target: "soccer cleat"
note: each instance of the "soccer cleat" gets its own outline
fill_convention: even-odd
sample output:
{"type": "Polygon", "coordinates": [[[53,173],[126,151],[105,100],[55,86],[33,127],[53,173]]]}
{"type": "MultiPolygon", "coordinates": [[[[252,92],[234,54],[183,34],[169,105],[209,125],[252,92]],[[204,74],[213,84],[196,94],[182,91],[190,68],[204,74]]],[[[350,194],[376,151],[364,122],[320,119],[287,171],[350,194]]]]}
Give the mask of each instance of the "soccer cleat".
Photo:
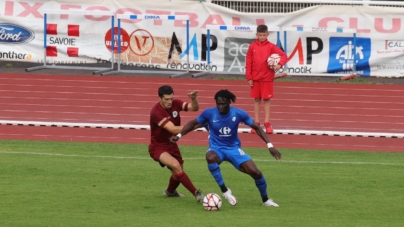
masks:
{"type": "Polygon", "coordinates": [[[195,191],[194,195],[197,202],[201,202],[203,200],[204,196],[201,191],[202,190],[198,190],[196,191],[195,191]]]}
{"type": "Polygon", "coordinates": [[[232,191],[228,188],[228,189],[224,194],[223,192],[223,196],[227,199],[230,204],[231,205],[233,206],[237,204],[237,202],[236,198],[232,195],[232,191]]]}
{"type": "Polygon", "coordinates": [[[266,134],[272,134],[273,132],[273,130],[270,123],[269,122],[265,122],[264,125],[266,129],[266,134]]]}
{"type": "Polygon", "coordinates": [[[273,201],[272,199],[268,199],[267,201],[262,204],[263,206],[274,207],[279,207],[279,205],[274,202],[273,201]]]}
{"type": "Polygon", "coordinates": [[[167,190],[167,189],[163,191],[163,195],[167,197],[184,197],[184,195],[179,193],[176,191],[172,194],[170,194],[167,190]]]}

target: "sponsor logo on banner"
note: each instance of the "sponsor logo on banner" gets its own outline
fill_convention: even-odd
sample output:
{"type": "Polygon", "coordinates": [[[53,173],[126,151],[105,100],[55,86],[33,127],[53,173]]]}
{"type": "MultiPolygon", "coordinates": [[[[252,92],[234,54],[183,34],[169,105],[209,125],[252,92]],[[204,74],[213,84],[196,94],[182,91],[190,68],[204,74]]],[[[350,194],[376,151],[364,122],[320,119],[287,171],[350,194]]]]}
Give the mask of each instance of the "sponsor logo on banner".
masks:
{"type": "MultiPolygon", "coordinates": [[[[121,64],[135,67],[148,68],[160,68],[160,65],[166,65],[167,68],[176,68],[181,69],[185,67],[181,63],[180,54],[182,53],[181,46],[182,40],[178,40],[174,32],[172,37],[156,37],[151,34],[148,30],[144,29],[137,29],[131,33],[128,37],[128,46],[127,48],[131,51],[126,51],[126,53],[122,53],[124,50],[120,53],[121,64]],[[175,46],[173,43],[179,44],[175,46]]],[[[123,36],[124,44],[125,46],[125,36],[123,36]]]]}
{"type": "Polygon", "coordinates": [[[145,19],[153,19],[157,20],[161,19],[160,16],[156,15],[145,15],[145,19]]]}
{"type": "Polygon", "coordinates": [[[113,44],[111,40],[112,33],[112,29],[108,30],[108,31],[105,35],[104,41],[105,39],[105,44],[106,48],[110,51],[112,51],[112,43],[114,46],[114,53],[117,54],[118,52],[119,47],[120,49],[120,53],[122,53],[126,51],[129,47],[129,41],[130,39],[128,34],[125,30],[121,28],[120,31],[120,48],[118,45],[118,29],[116,26],[114,29],[114,38],[113,36],[114,42],[113,44]]]}
{"type": "Polygon", "coordinates": [[[384,44],[383,49],[379,44],[380,50],[379,48],[376,52],[378,56],[381,56],[381,60],[376,63],[375,66],[376,70],[379,71],[383,72],[384,74],[393,75],[403,76],[404,74],[404,67],[402,53],[404,53],[404,40],[385,40],[383,44],[384,44]]]}
{"type": "Polygon", "coordinates": [[[49,44],[46,49],[46,56],[51,57],[58,57],[58,49],[62,48],[66,50],[67,55],[70,57],[79,57],[79,49],[80,48],[76,47],[77,43],[77,38],[75,37],[80,37],[80,25],[70,25],[72,24],[67,25],[67,37],[57,36],[66,32],[65,28],[60,29],[58,24],[47,24],[46,31],[47,35],[50,35],[48,43],[49,44]]]}
{"type": "Polygon", "coordinates": [[[371,42],[370,38],[356,38],[356,53],[355,51],[352,37],[330,37],[329,44],[329,59],[327,71],[329,73],[346,74],[350,74],[353,72],[354,64],[356,64],[356,74],[363,76],[370,76],[370,70],[369,61],[371,50],[371,42]]]}
{"type": "Polygon", "coordinates": [[[379,55],[389,55],[394,56],[398,54],[404,53],[404,40],[385,40],[384,42],[383,49],[381,45],[378,45],[379,48],[376,50],[376,54],[379,55]]]}
{"type": "Polygon", "coordinates": [[[245,71],[245,59],[250,43],[252,43],[255,39],[236,38],[232,37],[229,37],[225,39],[223,57],[224,55],[224,67],[223,71],[228,72],[240,73],[244,73],[245,71]]]}
{"type": "Polygon", "coordinates": [[[252,31],[253,29],[251,27],[247,26],[235,26],[234,29],[240,31],[240,30],[243,31],[252,31]]]}
{"type": "Polygon", "coordinates": [[[34,32],[24,27],[18,25],[12,24],[0,23],[0,44],[20,44],[27,43],[31,41],[35,38],[35,36],[34,32]]]}
{"type": "Polygon", "coordinates": [[[154,41],[153,37],[149,31],[142,29],[136,29],[130,36],[130,48],[133,53],[139,56],[144,56],[148,54],[153,50],[155,42],[154,41]]]}
{"type": "Polygon", "coordinates": [[[385,43],[385,49],[388,50],[404,50],[404,40],[386,40],[385,43]]]}
{"type": "Polygon", "coordinates": [[[328,31],[327,28],[321,27],[313,27],[312,30],[312,32],[327,32],[328,31]]]}
{"type": "MultiPolygon", "coordinates": [[[[318,37],[308,37],[304,38],[298,38],[298,39],[294,47],[291,51],[287,50],[287,67],[284,67],[278,70],[277,73],[281,73],[285,72],[287,73],[308,74],[312,74],[312,64],[313,58],[318,57],[323,51],[324,44],[322,40],[318,37]]],[[[285,50],[280,42],[276,44],[283,50],[285,50]]]]}
{"type": "Polygon", "coordinates": [[[2,52],[0,50],[0,59],[15,60],[25,60],[30,61],[32,58],[32,54],[28,54],[20,53],[14,51],[2,52]]]}

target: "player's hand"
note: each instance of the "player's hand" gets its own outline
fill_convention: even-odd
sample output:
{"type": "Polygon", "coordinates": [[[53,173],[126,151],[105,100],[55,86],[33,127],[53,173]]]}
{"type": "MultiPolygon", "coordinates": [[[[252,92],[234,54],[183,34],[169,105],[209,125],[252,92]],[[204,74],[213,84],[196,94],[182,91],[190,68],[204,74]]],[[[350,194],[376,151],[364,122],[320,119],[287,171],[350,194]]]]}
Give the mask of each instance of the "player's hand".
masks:
{"type": "Polygon", "coordinates": [[[169,139],[171,143],[176,143],[179,139],[179,137],[174,135],[172,135],[169,139]]]}
{"type": "Polygon", "coordinates": [[[253,84],[253,80],[248,80],[249,87],[250,85],[252,88],[253,84]]]}
{"type": "Polygon", "coordinates": [[[273,70],[276,71],[278,71],[281,67],[279,64],[274,66],[273,65],[273,70]]]}
{"type": "Polygon", "coordinates": [[[192,91],[194,92],[189,92],[188,95],[188,97],[192,99],[196,99],[198,95],[198,91],[192,91]]]}
{"type": "Polygon", "coordinates": [[[268,149],[270,150],[269,151],[273,157],[277,160],[280,160],[282,157],[282,155],[276,148],[272,147],[268,149]]]}

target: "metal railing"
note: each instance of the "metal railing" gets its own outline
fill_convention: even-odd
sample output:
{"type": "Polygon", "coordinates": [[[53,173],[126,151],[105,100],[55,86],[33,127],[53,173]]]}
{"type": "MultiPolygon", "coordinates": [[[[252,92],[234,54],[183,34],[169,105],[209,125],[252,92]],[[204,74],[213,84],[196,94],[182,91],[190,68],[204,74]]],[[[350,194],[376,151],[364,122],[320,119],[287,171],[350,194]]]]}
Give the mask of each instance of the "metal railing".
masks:
{"type": "Polygon", "coordinates": [[[251,1],[245,0],[207,0],[207,1],[239,12],[248,13],[289,13],[301,10],[310,7],[320,5],[338,5],[361,6],[390,7],[399,7],[404,8],[404,1],[364,1],[356,0],[358,1],[344,0],[335,1],[317,0],[285,0],[281,1],[271,0],[251,1]]]}

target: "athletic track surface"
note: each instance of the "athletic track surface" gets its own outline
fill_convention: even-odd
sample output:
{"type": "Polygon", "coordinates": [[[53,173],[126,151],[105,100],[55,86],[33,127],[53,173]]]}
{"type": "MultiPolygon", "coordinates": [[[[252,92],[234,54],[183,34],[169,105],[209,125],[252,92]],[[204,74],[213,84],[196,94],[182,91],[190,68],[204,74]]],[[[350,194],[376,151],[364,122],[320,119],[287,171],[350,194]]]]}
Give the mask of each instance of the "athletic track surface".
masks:
{"type": "MultiPolygon", "coordinates": [[[[162,85],[168,84],[173,86],[176,98],[188,101],[187,93],[194,90],[200,91],[198,98],[201,109],[214,106],[214,94],[221,89],[228,89],[237,95],[237,102],[231,105],[245,109],[253,117],[253,101],[249,96],[249,88],[244,80],[221,80],[170,78],[158,78],[82,76],[23,74],[0,74],[0,121],[11,121],[66,122],[71,123],[148,125],[150,109],[158,101],[157,88],[162,85]]],[[[404,134],[404,86],[394,85],[371,85],[320,83],[275,82],[275,97],[271,102],[271,122],[275,130],[310,130],[344,132],[390,133],[404,134]]],[[[1,123],[0,128],[0,139],[105,142],[134,143],[148,143],[150,138],[150,130],[77,127],[28,126],[19,124],[1,123]]],[[[277,148],[325,149],[332,150],[375,151],[404,152],[404,138],[315,135],[296,135],[274,134],[269,138],[277,148]]],[[[183,137],[179,144],[207,145],[207,132],[197,131],[183,137]]],[[[239,133],[244,147],[266,147],[257,135],[246,133],[239,133]]],[[[201,112],[193,113],[182,112],[182,120],[183,124],[196,117],[201,112]]]]}

